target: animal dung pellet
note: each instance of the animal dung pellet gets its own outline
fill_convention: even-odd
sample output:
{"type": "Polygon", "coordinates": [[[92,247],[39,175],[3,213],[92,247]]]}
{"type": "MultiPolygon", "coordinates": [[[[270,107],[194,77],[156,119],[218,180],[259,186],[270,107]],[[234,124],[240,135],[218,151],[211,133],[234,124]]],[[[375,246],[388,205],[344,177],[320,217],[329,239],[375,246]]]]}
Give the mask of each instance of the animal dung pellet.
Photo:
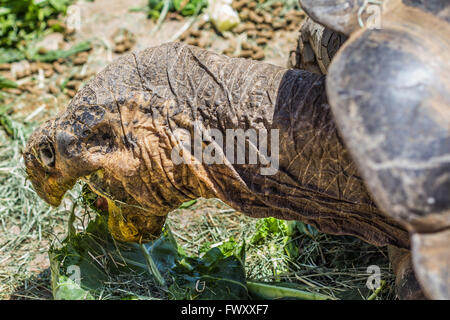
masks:
{"type": "Polygon", "coordinates": [[[246,30],[246,25],[241,23],[242,24],[237,25],[236,27],[232,29],[232,31],[239,34],[245,32],[246,30]]]}
{"type": "Polygon", "coordinates": [[[48,69],[44,71],[44,76],[45,78],[49,78],[53,76],[54,72],[53,69],[48,69]]]}
{"type": "Polygon", "coordinates": [[[88,53],[86,52],[81,52],[83,53],[79,53],[73,61],[74,64],[77,65],[81,65],[86,63],[88,58],[88,53]]]}
{"type": "Polygon", "coordinates": [[[271,7],[273,9],[281,8],[285,5],[280,1],[278,1],[273,3],[272,2],[271,7]]]}
{"type": "Polygon", "coordinates": [[[75,74],[71,77],[75,80],[79,80],[80,81],[85,79],[91,75],[89,73],[81,74],[77,74],[79,73],[75,74]]]}
{"type": "Polygon", "coordinates": [[[234,48],[230,46],[228,47],[222,51],[222,53],[229,56],[233,54],[234,54],[234,53],[236,49],[237,48],[234,48]]]}
{"type": "Polygon", "coordinates": [[[54,61],[53,66],[54,71],[60,74],[62,74],[63,73],[65,69],[62,65],[57,62],[55,62],[54,61]]]}
{"type": "Polygon", "coordinates": [[[239,18],[244,21],[248,19],[249,17],[249,12],[250,12],[248,8],[243,8],[245,9],[241,9],[243,10],[239,12],[239,18]]]}
{"type": "Polygon", "coordinates": [[[280,16],[283,8],[281,7],[279,7],[275,9],[272,11],[273,16],[278,17],[280,16]]]}
{"type": "Polygon", "coordinates": [[[248,58],[252,57],[253,53],[253,50],[242,50],[239,55],[239,56],[244,58],[248,58]]]}
{"type": "Polygon", "coordinates": [[[274,30],[278,30],[283,28],[286,27],[286,23],[283,21],[275,21],[272,25],[272,26],[274,30]]]}
{"type": "Polygon", "coordinates": [[[134,45],[134,42],[128,39],[123,43],[124,48],[125,46],[126,51],[130,50],[134,45]]]}
{"type": "Polygon", "coordinates": [[[257,30],[255,29],[251,29],[253,30],[248,30],[247,32],[247,36],[250,37],[255,37],[257,34],[257,30]]]}
{"type": "Polygon", "coordinates": [[[38,50],[38,53],[42,55],[48,53],[48,49],[44,47],[40,47],[38,50]]]}
{"type": "Polygon", "coordinates": [[[268,38],[266,39],[271,39],[273,36],[273,32],[271,31],[259,31],[255,34],[259,37],[268,38]]]}
{"type": "Polygon", "coordinates": [[[0,66],[0,70],[3,71],[7,71],[11,69],[11,64],[9,63],[1,63],[0,66]]]}
{"type": "Polygon", "coordinates": [[[59,93],[60,91],[58,87],[52,84],[51,83],[48,87],[48,89],[50,93],[55,95],[59,93]]]}
{"type": "Polygon", "coordinates": [[[290,23],[292,24],[288,25],[287,30],[290,31],[294,31],[298,28],[300,27],[296,24],[294,23],[290,23]]]}
{"type": "Polygon", "coordinates": [[[16,95],[20,95],[22,94],[22,90],[19,88],[6,88],[2,89],[3,91],[16,95]]]}
{"type": "Polygon", "coordinates": [[[182,41],[183,41],[190,37],[190,30],[187,30],[183,32],[179,38],[181,42],[182,41]]]}
{"type": "Polygon", "coordinates": [[[264,19],[264,22],[270,25],[273,21],[273,19],[272,15],[267,12],[262,12],[262,15],[264,19]]]}
{"type": "Polygon", "coordinates": [[[186,41],[187,43],[187,44],[191,45],[198,46],[199,42],[199,39],[197,38],[190,38],[186,41]]]}
{"type": "Polygon", "coordinates": [[[258,51],[252,54],[251,58],[255,60],[260,60],[264,59],[265,55],[263,50],[259,50],[261,51],[258,51]]]}
{"type": "Polygon", "coordinates": [[[191,36],[197,38],[201,36],[201,31],[197,30],[191,30],[190,33],[191,36]]]}
{"type": "Polygon", "coordinates": [[[256,26],[257,30],[269,30],[271,29],[271,25],[264,23],[260,24],[257,24],[256,26]]]}
{"type": "Polygon", "coordinates": [[[118,44],[120,45],[116,45],[114,49],[114,52],[117,53],[122,53],[126,51],[126,47],[122,44],[118,44]]]}
{"type": "Polygon", "coordinates": [[[233,9],[238,10],[239,10],[243,7],[252,2],[252,0],[241,0],[239,1],[233,1],[231,5],[233,9]]]}
{"type": "Polygon", "coordinates": [[[134,36],[131,32],[126,29],[120,28],[113,34],[112,38],[114,45],[113,51],[116,53],[122,53],[129,50],[134,46],[135,40],[134,36]]]}
{"type": "Polygon", "coordinates": [[[30,64],[31,73],[33,74],[38,72],[39,68],[37,63],[34,62],[30,64]]]}
{"type": "Polygon", "coordinates": [[[71,89],[66,89],[65,91],[66,95],[67,95],[71,98],[72,98],[76,95],[76,91],[71,89]]]}
{"type": "Polygon", "coordinates": [[[80,86],[80,82],[71,80],[72,81],[68,81],[66,85],[66,88],[71,89],[78,90],[80,86]]]}
{"type": "Polygon", "coordinates": [[[241,47],[244,50],[252,50],[253,48],[253,46],[247,42],[242,42],[241,47]]]}
{"type": "Polygon", "coordinates": [[[206,48],[207,47],[209,42],[208,39],[209,38],[203,37],[202,37],[198,39],[198,46],[202,48],[206,48]]]}
{"type": "Polygon", "coordinates": [[[257,44],[260,45],[266,45],[268,43],[268,39],[266,38],[257,38],[256,41],[257,44]]]}

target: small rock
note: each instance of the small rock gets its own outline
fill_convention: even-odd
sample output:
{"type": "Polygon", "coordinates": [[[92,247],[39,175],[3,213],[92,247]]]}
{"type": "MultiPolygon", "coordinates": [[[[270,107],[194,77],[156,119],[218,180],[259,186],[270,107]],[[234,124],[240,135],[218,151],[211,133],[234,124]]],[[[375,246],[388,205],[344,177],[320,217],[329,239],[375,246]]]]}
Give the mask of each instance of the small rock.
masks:
{"type": "Polygon", "coordinates": [[[54,32],[44,37],[44,39],[35,44],[38,49],[39,47],[38,51],[40,54],[44,54],[48,52],[49,51],[57,50],[61,47],[62,47],[64,40],[64,38],[62,34],[58,32],[54,32]]]}

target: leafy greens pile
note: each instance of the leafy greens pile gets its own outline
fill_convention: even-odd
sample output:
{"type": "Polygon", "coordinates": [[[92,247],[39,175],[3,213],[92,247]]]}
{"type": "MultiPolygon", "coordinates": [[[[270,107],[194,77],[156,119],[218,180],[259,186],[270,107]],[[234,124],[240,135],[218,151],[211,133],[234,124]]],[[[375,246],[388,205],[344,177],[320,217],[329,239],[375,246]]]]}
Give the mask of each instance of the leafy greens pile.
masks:
{"type": "MultiPolygon", "coordinates": [[[[232,239],[216,247],[206,250],[202,257],[188,257],[177,244],[168,227],[164,228],[162,235],[159,239],[146,244],[124,243],[116,241],[110,235],[107,226],[107,217],[99,212],[94,220],[90,221],[86,229],[76,234],[74,226],[75,216],[73,212],[69,221],[68,236],[59,247],[52,246],[49,252],[51,266],[53,295],[55,299],[213,299],[247,299],[252,297],[265,298],[278,298],[291,297],[303,299],[327,299],[327,296],[301,291],[291,287],[278,286],[266,283],[247,281],[245,270],[245,242],[239,245],[232,239]],[[145,283],[148,292],[138,294],[139,290],[123,290],[111,289],[110,284],[125,278],[127,282],[145,283]]],[[[272,232],[278,232],[274,228],[280,227],[285,228],[284,222],[271,218],[262,224],[260,231],[251,241],[258,241],[272,232]]],[[[91,208],[96,196],[84,188],[83,196],[85,201],[91,208]]]]}

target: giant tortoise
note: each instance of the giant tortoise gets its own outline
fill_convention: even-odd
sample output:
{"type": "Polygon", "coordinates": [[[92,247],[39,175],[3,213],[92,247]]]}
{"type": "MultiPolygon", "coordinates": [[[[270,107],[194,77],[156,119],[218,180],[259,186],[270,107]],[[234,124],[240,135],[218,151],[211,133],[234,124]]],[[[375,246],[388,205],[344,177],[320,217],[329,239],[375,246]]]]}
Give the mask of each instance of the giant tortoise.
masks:
{"type": "Polygon", "coordinates": [[[199,197],[216,197],[238,210],[252,217],[272,217],[304,221],[327,233],[338,235],[352,235],[378,246],[389,245],[400,298],[450,298],[450,102],[449,62],[450,10],[447,0],[388,0],[382,6],[381,29],[360,28],[361,11],[370,0],[300,0],[302,6],[312,19],[348,38],[325,69],[326,76],[299,69],[289,69],[246,59],[232,58],[181,43],[170,43],[122,56],[108,66],[78,92],[65,111],[40,126],[29,139],[24,155],[27,173],[37,193],[50,204],[57,206],[66,192],[81,178],[109,205],[109,229],[116,239],[124,241],[148,241],[158,236],[168,213],[185,201],[199,197]],[[230,156],[239,133],[245,136],[230,156]],[[210,156],[206,159],[198,156],[203,151],[210,156]]]}

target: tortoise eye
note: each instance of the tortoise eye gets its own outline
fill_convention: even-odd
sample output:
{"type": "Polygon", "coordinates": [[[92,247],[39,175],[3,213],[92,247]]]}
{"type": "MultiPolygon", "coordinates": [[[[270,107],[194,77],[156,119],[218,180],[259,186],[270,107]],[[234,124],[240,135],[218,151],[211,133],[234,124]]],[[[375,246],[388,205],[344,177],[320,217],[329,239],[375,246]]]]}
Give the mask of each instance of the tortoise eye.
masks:
{"type": "Polygon", "coordinates": [[[39,151],[39,154],[40,158],[45,166],[48,167],[54,167],[55,163],[55,158],[54,151],[53,147],[49,144],[44,144],[46,145],[42,145],[39,151]]]}

